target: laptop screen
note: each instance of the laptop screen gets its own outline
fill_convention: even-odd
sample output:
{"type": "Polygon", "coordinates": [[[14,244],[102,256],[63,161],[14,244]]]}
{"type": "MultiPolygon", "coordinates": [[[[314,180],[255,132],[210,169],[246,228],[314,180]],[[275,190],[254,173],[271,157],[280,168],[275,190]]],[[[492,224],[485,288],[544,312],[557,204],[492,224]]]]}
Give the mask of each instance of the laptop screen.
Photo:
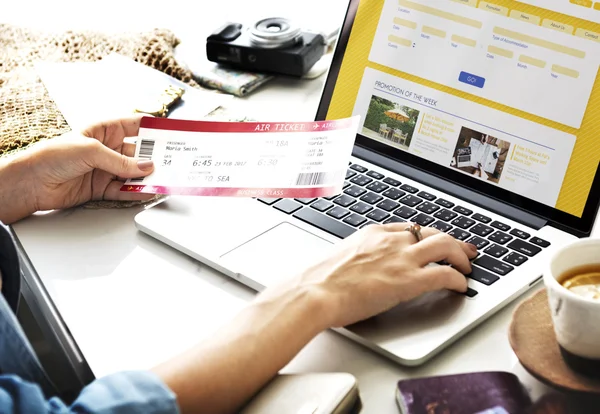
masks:
{"type": "Polygon", "coordinates": [[[349,14],[355,13],[330,75],[321,108],[322,116],[330,119],[361,115],[358,143],[486,194],[527,209],[539,215],[580,227],[600,160],[600,84],[597,80],[600,61],[600,0],[361,0],[349,14]]]}

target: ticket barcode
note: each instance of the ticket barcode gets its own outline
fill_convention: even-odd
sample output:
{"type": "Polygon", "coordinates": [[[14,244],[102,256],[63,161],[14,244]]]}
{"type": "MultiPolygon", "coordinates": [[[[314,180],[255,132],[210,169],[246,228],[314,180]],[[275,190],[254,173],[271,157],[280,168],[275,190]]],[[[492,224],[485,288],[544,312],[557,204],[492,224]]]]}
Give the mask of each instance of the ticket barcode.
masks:
{"type": "Polygon", "coordinates": [[[301,186],[307,186],[322,185],[330,182],[334,180],[337,174],[329,172],[317,172],[315,173],[300,173],[297,177],[295,184],[301,186]]]}
{"type": "Polygon", "coordinates": [[[151,140],[143,139],[141,142],[140,146],[139,157],[142,158],[151,159],[153,154],[155,145],[155,141],[151,140]]]}
{"type": "MultiPolygon", "coordinates": [[[[155,142],[154,140],[143,139],[140,144],[140,148],[138,158],[148,159],[151,160],[154,152],[155,142]]],[[[131,178],[130,183],[142,183],[145,177],[139,177],[137,178],[131,178]]]]}

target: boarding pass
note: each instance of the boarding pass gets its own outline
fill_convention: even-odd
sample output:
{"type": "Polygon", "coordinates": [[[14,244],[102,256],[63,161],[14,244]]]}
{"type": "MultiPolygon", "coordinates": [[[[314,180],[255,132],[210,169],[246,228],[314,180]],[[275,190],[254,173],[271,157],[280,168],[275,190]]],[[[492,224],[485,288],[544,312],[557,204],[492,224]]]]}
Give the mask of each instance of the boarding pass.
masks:
{"type": "Polygon", "coordinates": [[[154,161],[155,170],[148,177],[128,179],[120,191],[172,195],[289,198],[327,197],[341,192],[347,167],[357,132],[359,121],[358,116],[339,120],[307,122],[210,122],[146,117],[142,119],[136,143],[135,157],[154,161]]]}

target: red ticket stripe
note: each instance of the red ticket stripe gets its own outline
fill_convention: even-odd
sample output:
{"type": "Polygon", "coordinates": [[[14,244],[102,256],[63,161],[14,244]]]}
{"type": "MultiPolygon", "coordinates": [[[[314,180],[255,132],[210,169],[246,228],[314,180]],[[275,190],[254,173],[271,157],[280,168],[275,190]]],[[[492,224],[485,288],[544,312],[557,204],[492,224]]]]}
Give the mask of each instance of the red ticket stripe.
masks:
{"type": "Polygon", "coordinates": [[[302,122],[211,122],[205,121],[183,120],[168,118],[164,118],[142,117],[140,128],[193,132],[229,132],[233,133],[242,132],[248,133],[255,132],[263,133],[300,132],[327,131],[345,129],[352,126],[352,119],[348,118],[340,120],[328,121],[302,122]]]}
{"type": "Polygon", "coordinates": [[[296,188],[209,188],[187,187],[176,187],[137,185],[124,184],[120,189],[122,192],[145,193],[165,195],[194,196],[243,197],[274,198],[311,198],[326,197],[341,193],[341,187],[296,188]]]}

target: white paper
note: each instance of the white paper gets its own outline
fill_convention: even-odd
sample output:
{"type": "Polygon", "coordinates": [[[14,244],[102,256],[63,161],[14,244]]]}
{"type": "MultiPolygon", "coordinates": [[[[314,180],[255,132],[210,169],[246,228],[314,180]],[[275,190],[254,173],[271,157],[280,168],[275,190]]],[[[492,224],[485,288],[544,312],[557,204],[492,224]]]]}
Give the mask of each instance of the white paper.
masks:
{"type": "Polygon", "coordinates": [[[181,119],[199,120],[229,100],[231,96],[209,92],[193,88],[159,71],[120,55],[113,54],[97,62],[41,62],[36,65],[36,69],[50,95],[73,130],[79,130],[95,122],[115,118],[131,116],[136,108],[143,108],[145,103],[154,101],[170,84],[185,89],[181,104],[169,113],[169,117],[181,119]]]}

